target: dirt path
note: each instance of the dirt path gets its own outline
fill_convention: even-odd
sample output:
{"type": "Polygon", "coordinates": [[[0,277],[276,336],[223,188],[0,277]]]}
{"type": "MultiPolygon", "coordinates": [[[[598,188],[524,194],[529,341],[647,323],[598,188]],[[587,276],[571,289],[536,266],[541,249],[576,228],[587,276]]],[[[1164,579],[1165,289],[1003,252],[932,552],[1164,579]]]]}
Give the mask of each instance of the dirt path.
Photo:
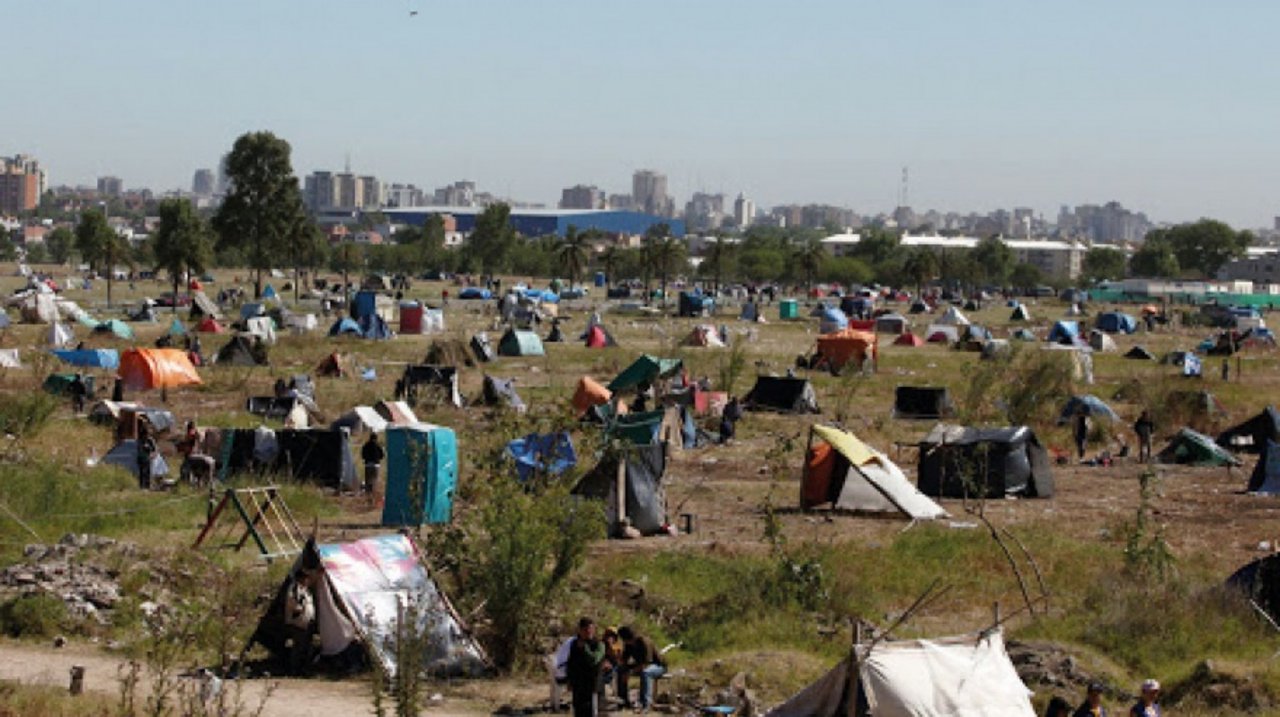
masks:
{"type": "MultiPolygon", "coordinates": [[[[88,647],[72,646],[61,649],[46,648],[3,641],[0,645],[0,680],[66,687],[69,682],[69,671],[74,664],[86,667],[85,690],[112,695],[118,695],[117,667],[127,661],[88,647]]],[[[333,682],[320,680],[297,680],[285,679],[279,681],[277,690],[266,704],[262,717],[295,717],[299,715],[340,715],[344,717],[363,717],[373,715],[366,684],[362,681],[333,682]]],[[[446,698],[428,705],[429,713],[447,717],[491,714],[492,709],[477,702],[446,698]]],[[[246,683],[243,694],[246,705],[256,706],[267,685],[265,681],[256,680],[246,683]]]]}

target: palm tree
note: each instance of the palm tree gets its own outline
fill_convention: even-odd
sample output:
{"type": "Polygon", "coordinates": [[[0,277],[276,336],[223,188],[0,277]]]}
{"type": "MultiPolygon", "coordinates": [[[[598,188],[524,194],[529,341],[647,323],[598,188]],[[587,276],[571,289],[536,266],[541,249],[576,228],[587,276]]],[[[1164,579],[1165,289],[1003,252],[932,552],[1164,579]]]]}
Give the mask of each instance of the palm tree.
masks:
{"type": "Polygon", "coordinates": [[[559,241],[556,250],[556,255],[559,262],[566,274],[571,288],[578,282],[579,276],[585,273],[589,260],[590,252],[590,237],[584,233],[579,233],[575,226],[569,225],[564,238],[559,241]]]}
{"type": "Polygon", "coordinates": [[[667,300],[667,287],[670,274],[684,258],[685,246],[683,242],[670,236],[650,243],[648,261],[658,273],[663,303],[667,300]]]}
{"type": "Polygon", "coordinates": [[[613,278],[616,271],[622,260],[621,250],[615,245],[610,245],[600,254],[599,258],[600,264],[605,273],[606,290],[611,287],[613,278]]]}
{"type": "Polygon", "coordinates": [[[713,292],[718,294],[725,265],[731,258],[736,247],[719,236],[714,241],[708,244],[704,254],[703,265],[709,269],[713,278],[713,292]]]}
{"type": "Polygon", "coordinates": [[[806,294],[811,294],[814,277],[821,267],[827,256],[826,249],[817,237],[807,239],[797,246],[794,252],[794,259],[803,271],[806,279],[806,294]]]}

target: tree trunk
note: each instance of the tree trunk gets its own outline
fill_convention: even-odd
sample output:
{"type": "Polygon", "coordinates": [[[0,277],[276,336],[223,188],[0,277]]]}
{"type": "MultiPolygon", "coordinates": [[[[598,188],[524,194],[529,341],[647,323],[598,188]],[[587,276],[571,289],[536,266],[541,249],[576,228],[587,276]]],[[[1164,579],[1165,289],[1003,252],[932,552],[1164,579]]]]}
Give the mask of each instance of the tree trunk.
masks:
{"type": "Polygon", "coordinates": [[[254,296],[255,300],[260,299],[262,291],[262,270],[260,267],[256,269],[255,278],[255,283],[254,296]]]}
{"type": "Polygon", "coordinates": [[[172,314],[176,316],[178,312],[179,279],[177,273],[173,277],[172,311],[172,314]]]}

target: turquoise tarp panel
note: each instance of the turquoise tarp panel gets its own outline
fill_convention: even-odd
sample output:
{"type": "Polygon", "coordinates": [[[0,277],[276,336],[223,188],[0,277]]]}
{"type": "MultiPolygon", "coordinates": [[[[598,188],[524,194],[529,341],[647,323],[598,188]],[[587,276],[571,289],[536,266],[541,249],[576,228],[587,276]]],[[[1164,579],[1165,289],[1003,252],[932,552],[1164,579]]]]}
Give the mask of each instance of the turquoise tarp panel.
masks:
{"type": "Polygon", "coordinates": [[[432,426],[389,428],[386,433],[387,474],[382,526],[399,526],[421,524],[445,524],[451,520],[453,496],[457,482],[458,465],[456,436],[451,429],[432,426]],[[421,506],[416,505],[414,494],[420,496],[421,506]]]}
{"type": "Polygon", "coordinates": [[[677,358],[659,358],[647,354],[642,356],[621,372],[607,387],[612,392],[616,392],[634,387],[644,383],[650,383],[656,379],[670,376],[676,373],[683,367],[682,360],[677,358]]]}
{"type": "Polygon", "coordinates": [[[544,356],[545,352],[541,339],[537,334],[531,331],[512,330],[507,331],[499,341],[498,354],[502,356],[544,356]]]}

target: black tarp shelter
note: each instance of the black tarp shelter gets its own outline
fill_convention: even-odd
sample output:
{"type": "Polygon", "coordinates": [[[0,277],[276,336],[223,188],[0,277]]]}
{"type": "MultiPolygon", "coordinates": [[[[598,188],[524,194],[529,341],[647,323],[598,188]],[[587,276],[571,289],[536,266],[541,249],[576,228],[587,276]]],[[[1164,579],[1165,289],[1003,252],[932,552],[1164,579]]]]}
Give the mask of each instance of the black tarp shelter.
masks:
{"type": "Polygon", "coordinates": [[[1054,486],[1051,465],[1048,454],[1031,429],[1025,426],[996,428],[974,428],[939,423],[919,444],[918,488],[926,495],[933,497],[981,497],[996,498],[1012,496],[1048,498],[1053,496],[1054,486]]]}

